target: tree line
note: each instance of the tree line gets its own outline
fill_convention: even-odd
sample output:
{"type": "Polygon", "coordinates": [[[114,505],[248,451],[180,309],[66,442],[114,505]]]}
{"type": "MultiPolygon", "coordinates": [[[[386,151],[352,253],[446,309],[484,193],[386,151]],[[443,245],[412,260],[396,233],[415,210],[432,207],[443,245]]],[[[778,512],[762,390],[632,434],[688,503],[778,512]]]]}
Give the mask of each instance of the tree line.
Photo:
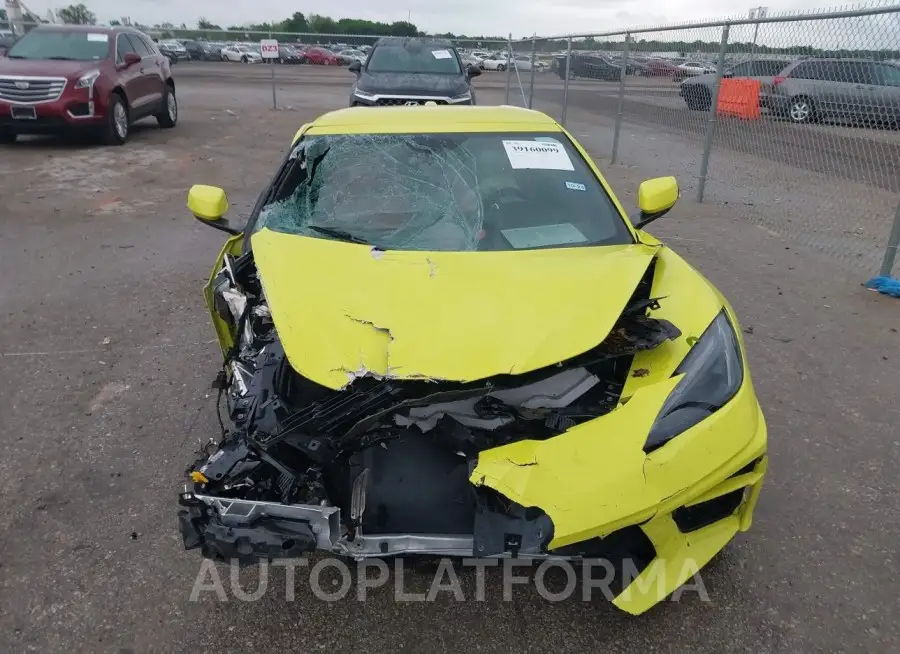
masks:
{"type": "MultiPolygon", "coordinates": [[[[183,23],[178,26],[168,22],[150,25],[133,22],[128,18],[108,21],[110,25],[130,25],[153,33],[161,38],[179,38],[231,39],[237,33],[248,39],[255,40],[265,38],[271,33],[378,36],[427,36],[414,24],[405,20],[389,23],[351,18],[334,19],[325,15],[294,12],[291,16],[280,21],[247,25],[232,25],[224,27],[201,17],[195,29],[183,23]]],[[[727,45],[727,53],[755,52],[762,55],[771,55],[900,58],[900,50],[848,49],[832,50],[797,44],[785,47],[776,47],[759,44],[735,42],[727,45]]],[[[714,55],[719,51],[720,44],[716,41],[666,41],[641,39],[632,41],[628,49],[634,54],[658,52],[676,52],[683,56],[698,53],[714,55]]],[[[60,23],[97,25],[97,17],[83,2],[56,10],[55,14],[60,23]]],[[[433,35],[458,42],[492,48],[502,48],[506,40],[503,36],[471,36],[447,32],[433,35]]],[[[573,50],[622,51],[623,41],[606,41],[587,38],[572,42],[573,50]]],[[[542,51],[564,51],[568,43],[563,39],[551,40],[537,40],[537,47],[542,51]]],[[[532,50],[531,40],[513,43],[514,50],[525,52],[532,50]]],[[[366,42],[366,39],[342,38],[347,43],[366,42]]],[[[6,18],[6,12],[0,8],[0,21],[6,18]]]]}

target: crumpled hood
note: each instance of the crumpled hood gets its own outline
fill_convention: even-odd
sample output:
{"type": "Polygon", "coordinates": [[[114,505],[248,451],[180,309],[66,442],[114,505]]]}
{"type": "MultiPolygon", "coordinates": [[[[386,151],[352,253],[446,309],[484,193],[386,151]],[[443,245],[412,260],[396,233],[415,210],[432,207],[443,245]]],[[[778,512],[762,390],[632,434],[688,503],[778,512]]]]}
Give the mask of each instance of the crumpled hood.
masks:
{"type": "Polygon", "coordinates": [[[329,388],[340,389],[359,376],[370,374],[397,378],[469,381],[504,373],[519,374],[544,367],[592,349],[608,335],[659,248],[642,244],[524,251],[474,252],[375,251],[368,246],[286,234],[264,229],[251,236],[254,257],[275,324],[289,362],[298,373],[329,388]]]}

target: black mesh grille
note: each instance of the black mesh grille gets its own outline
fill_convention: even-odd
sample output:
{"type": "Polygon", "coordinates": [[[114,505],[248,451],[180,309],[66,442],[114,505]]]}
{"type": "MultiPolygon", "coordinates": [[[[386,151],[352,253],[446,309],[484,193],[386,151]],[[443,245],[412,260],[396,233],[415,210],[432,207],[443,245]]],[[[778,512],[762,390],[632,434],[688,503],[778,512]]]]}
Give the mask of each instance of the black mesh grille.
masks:
{"type": "Polygon", "coordinates": [[[439,105],[445,105],[448,103],[443,100],[431,100],[404,98],[381,98],[375,103],[379,106],[406,106],[423,105],[427,102],[434,102],[439,105]]]}
{"type": "Polygon", "coordinates": [[[739,489],[705,502],[688,507],[681,507],[673,512],[673,519],[681,532],[687,533],[701,529],[733,514],[740,504],[743,498],[744,489],[739,489]]]}

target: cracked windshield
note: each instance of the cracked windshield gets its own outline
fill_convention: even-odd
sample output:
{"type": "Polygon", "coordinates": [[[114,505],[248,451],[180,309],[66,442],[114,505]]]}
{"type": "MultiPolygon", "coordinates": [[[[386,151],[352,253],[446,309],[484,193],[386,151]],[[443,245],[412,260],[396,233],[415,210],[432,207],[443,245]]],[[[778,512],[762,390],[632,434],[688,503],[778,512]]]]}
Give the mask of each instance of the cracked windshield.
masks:
{"type": "Polygon", "coordinates": [[[605,191],[577,151],[558,134],[453,134],[316,136],[300,142],[276,183],[272,199],[259,214],[256,227],[300,235],[369,244],[384,249],[443,251],[507,250],[623,244],[632,242],[630,234],[605,191]]]}

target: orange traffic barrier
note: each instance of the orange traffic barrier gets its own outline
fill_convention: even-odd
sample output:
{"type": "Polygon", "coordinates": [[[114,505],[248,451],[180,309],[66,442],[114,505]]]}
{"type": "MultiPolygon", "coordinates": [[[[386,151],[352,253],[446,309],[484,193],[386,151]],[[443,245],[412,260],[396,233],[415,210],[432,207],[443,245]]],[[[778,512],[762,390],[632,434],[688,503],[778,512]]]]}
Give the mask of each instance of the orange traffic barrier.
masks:
{"type": "Polygon", "coordinates": [[[759,119],[761,115],[759,101],[761,82],[757,80],[747,79],[722,79],[720,87],[717,108],[718,115],[728,115],[748,119],[759,119]]]}

